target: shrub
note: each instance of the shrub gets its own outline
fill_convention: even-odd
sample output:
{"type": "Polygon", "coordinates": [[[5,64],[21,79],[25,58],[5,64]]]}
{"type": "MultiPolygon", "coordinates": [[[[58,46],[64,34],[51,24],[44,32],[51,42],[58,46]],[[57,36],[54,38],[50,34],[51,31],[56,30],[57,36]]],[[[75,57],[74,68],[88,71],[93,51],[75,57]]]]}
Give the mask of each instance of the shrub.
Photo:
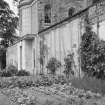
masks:
{"type": "Polygon", "coordinates": [[[1,72],[1,77],[9,77],[13,76],[12,72],[10,71],[5,71],[7,70],[1,72]]]}
{"type": "Polygon", "coordinates": [[[72,70],[74,61],[73,56],[74,56],[73,53],[72,54],[68,54],[67,57],[64,58],[64,63],[65,61],[64,68],[65,66],[64,74],[66,74],[66,77],[69,79],[70,74],[73,74],[74,76],[74,71],[72,70]]]}
{"type": "Polygon", "coordinates": [[[55,74],[57,69],[61,66],[61,62],[59,61],[55,58],[51,58],[47,64],[47,66],[46,66],[49,71],[50,71],[50,73],[54,75],[55,74]]]}
{"type": "Polygon", "coordinates": [[[30,72],[24,70],[20,70],[19,72],[18,70],[17,76],[30,76],[30,72]]]}
{"type": "Polygon", "coordinates": [[[8,67],[0,72],[0,76],[3,77],[8,77],[15,76],[17,74],[18,70],[14,65],[9,65],[8,67]]]}
{"type": "Polygon", "coordinates": [[[12,77],[13,76],[17,74],[18,72],[17,66],[16,68],[14,65],[9,65],[6,70],[9,75],[10,73],[12,77]]]}

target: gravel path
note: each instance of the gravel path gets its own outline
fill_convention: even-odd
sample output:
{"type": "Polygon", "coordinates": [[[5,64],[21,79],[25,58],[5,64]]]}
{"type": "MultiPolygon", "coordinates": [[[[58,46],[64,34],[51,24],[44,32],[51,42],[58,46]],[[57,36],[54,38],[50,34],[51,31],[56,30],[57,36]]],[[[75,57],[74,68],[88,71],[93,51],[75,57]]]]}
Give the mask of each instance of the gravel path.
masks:
{"type": "Polygon", "coordinates": [[[11,101],[11,98],[10,100],[8,96],[4,94],[0,91],[0,105],[17,105],[15,102],[11,101]]]}

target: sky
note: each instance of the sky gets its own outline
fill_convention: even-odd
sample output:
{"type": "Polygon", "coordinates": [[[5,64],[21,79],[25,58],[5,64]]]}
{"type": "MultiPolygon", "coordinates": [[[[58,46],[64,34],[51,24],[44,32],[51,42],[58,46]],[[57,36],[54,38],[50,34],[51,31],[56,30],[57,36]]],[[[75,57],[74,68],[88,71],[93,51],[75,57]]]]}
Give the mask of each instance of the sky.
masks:
{"type": "Polygon", "coordinates": [[[16,6],[13,4],[13,0],[3,0],[6,1],[8,3],[9,3],[11,9],[17,14],[18,11],[16,6]]]}

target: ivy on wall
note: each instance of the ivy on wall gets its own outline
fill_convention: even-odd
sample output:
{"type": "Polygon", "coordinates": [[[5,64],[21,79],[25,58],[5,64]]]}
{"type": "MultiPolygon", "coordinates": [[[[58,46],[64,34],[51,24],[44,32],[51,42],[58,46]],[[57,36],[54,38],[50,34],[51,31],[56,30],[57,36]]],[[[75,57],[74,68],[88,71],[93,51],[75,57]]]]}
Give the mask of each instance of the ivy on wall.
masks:
{"type": "Polygon", "coordinates": [[[93,76],[97,78],[104,79],[105,77],[105,42],[104,40],[100,40],[98,36],[94,31],[93,33],[91,26],[89,25],[87,25],[85,29],[85,33],[82,35],[81,40],[82,40],[81,43],[80,48],[81,54],[80,52],[81,58],[81,65],[82,71],[83,71],[89,76],[93,76]]]}

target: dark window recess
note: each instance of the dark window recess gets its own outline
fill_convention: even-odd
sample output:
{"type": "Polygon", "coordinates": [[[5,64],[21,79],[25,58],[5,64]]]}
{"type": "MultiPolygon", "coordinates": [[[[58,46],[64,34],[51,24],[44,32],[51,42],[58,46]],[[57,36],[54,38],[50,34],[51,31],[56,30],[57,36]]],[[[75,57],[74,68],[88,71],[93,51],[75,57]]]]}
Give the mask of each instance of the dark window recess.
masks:
{"type": "Polygon", "coordinates": [[[51,23],[51,8],[50,4],[46,4],[48,5],[45,5],[44,12],[45,10],[45,23],[51,23]]]}
{"type": "Polygon", "coordinates": [[[102,0],[93,0],[93,3],[97,3],[98,2],[102,0]]]}
{"type": "Polygon", "coordinates": [[[45,23],[51,23],[51,20],[48,15],[45,15],[45,23]]]}
{"type": "Polygon", "coordinates": [[[75,12],[75,8],[71,7],[68,12],[68,16],[70,17],[73,16],[74,12],[75,12]]]}

